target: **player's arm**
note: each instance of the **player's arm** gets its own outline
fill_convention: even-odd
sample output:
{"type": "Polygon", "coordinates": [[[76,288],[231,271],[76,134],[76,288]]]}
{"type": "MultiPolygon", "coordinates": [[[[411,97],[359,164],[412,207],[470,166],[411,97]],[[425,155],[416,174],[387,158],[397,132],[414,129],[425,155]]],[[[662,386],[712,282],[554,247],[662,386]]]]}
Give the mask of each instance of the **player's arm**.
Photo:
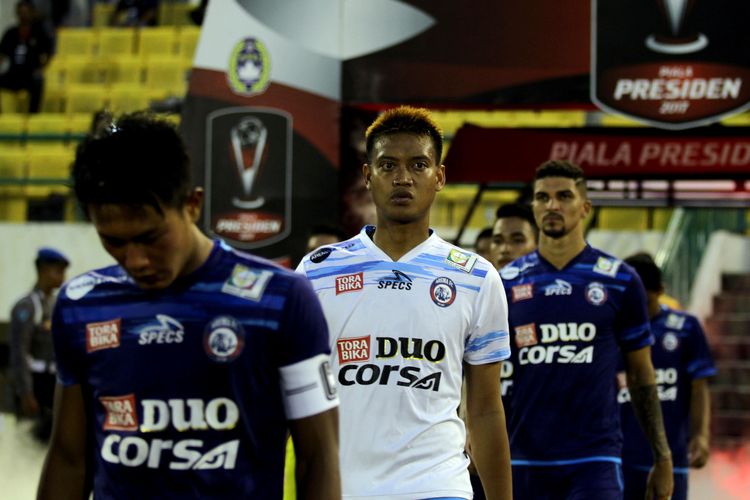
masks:
{"type": "Polygon", "coordinates": [[[290,421],[290,428],[295,448],[296,458],[296,468],[297,498],[302,500],[315,499],[341,499],[338,448],[338,411],[336,407],[327,411],[308,417],[290,421]]]}
{"type": "Polygon", "coordinates": [[[49,448],[42,471],[37,496],[37,500],[79,500],[89,498],[90,488],[86,480],[86,415],[81,385],[64,386],[58,383],[55,392],[53,428],[49,448]]]}
{"type": "Polygon", "coordinates": [[[658,390],[656,385],[654,369],[652,364],[650,347],[646,346],[636,350],[627,352],[625,356],[628,385],[634,411],[652,449],[654,460],[654,466],[649,475],[647,490],[649,494],[655,494],[658,499],[666,499],[671,496],[673,488],[673,481],[672,458],[667,439],[662,417],[661,406],[658,396],[658,390]]]}
{"type": "Polygon", "coordinates": [[[701,468],[706,464],[709,456],[709,446],[710,432],[709,428],[710,416],[710,399],[707,380],[703,378],[692,380],[691,387],[690,422],[689,461],[690,467],[701,468]]]}
{"type": "Polygon", "coordinates": [[[465,370],[467,391],[466,400],[466,417],[471,444],[472,459],[479,473],[486,496],[489,500],[512,499],[511,468],[509,446],[504,411],[500,395],[500,362],[476,365],[465,363],[465,370]]]}

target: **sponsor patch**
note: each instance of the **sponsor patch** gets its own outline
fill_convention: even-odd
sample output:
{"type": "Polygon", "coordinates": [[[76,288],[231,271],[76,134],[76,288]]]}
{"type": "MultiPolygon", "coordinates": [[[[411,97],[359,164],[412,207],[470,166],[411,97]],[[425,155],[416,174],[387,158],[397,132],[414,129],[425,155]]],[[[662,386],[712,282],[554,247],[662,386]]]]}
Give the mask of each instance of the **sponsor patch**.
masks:
{"type": "Polygon", "coordinates": [[[472,254],[468,254],[452,248],[446,258],[447,263],[456,268],[465,272],[470,273],[477,260],[477,256],[472,254]]]}
{"type": "Polygon", "coordinates": [[[518,277],[520,273],[520,269],[515,266],[508,265],[504,267],[500,270],[500,275],[502,279],[508,280],[512,280],[518,277]]]}
{"type": "Polygon", "coordinates": [[[677,336],[672,332],[667,332],[662,339],[662,345],[664,349],[671,352],[677,349],[679,345],[679,340],[677,336]]]}
{"type": "Polygon", "coordinates": [[[139,341],[137,342],[141,345],[182,343],[184,339],[184,327],[179,321],[167,315],[157,313],[155,321],[142,327],[138,332],[139,341]]]}
{"type": "Polygon", "coordinates": [[[530,324],[522,325],[515,327],[515,343],[518,348],[526,347],[536,345],[538,342],[538,338],[536,332],[536,327],[534,322],[530,324]]]}
{"type": "Polygon", "coordinates": [[[680,315],[672,313],[670,313],[667,317],[665,324],[666,327],[672,329],[676,330],[680,330],[683,328],[685,320],[685,316],[680,315]]]}
{"type": "Polygon", "coordinates": [[[139,426],[136,405],[136,399],[134,393],[122,396],[104,397],[98,398],[105,410],[105,414],[103,426],[103,430],[132,431],[137,431],[139,426]]]}
{"type": "Polygon", "coordinates": [[[353,292],[355,291],[362,290],[364,286],[363,272],[339,276],[336,277],[335,282],[336,295],[343,293],[353,292]]]}
{"type": "Polygon", "coordinates": [[[604,304],[607,300],[608,295],[606,289],[602,283],[596,282],[591,282],[586,288],[585,294],[586,300],[590,303],[595,306],[600,306],[604,304]]]}
{"type": "Polygon", "coordinates": [[[340,366],[347,363],[367,361],[370,359],[370,335],[366,336],[353,338],[342,338],[337,340],[337,349],[339,362],[340,366]]]}
{"type": "Polygon", "coordinates": [[[521,285],[517,285],[512,287],[512,302],[516,302],[533,298],[533,284],[523,284],[521,285]]]}
{"type": "Polygon", "coordinates": [[[444,277],[438,277],[432,283],[430,289],[430,296],[434,303],[440,307],[449,307],[455,300],[457,291],[454,283],[450,278],[444,277]]]}
{"type": "Polygon", "coordinates": [[[274,272],[267,270],[254,270],[240,264],[236,264],[229,278],[222,287],[222,292],[240,297],[246,299],[256,301],[260,300],[274,272]]]}
{"type": "Polygon", "coordinates": [[[554,283],[549,285],[544,288],[545,292],[545,296],[566,296],[572,294],[572,287],[570,283],[564,280],[556,279],[554,283]]]}
{"type": "Polygon", "coordinates": [[[317,250],[310,255],[310,261],[314,263],[320,263],[326,260],[333,250],[333,248],[329,247],[325,247],[317,250]]]}
{"type": "Polygon", "coordinates": [[[620,261],[600,256],[597,261],[593,269],[596,273],[612,277],[615,277],[622,261],[620,261]]]}
{"type": "Polygon", "coordinates": [[[243,350],[245,342],[245,333],[241,324],[235,318],[228,316],[219,316],[211,321],[206,327],[204,333],[204,348],[207,355],[216,362],[225,363],[231,362],[239,356],[243,350]]]}
{"type": "Polygon", "coordinates": [[[66,296],[70,299],[75,301],[81,299],[97,286],[100,284],[107,282],[112,283],[120,283],[124,281],[124,278],[119,278],[101,275],[92,272],[77,277],[72,280],[66,285],[65,290],[66,296]]]}
{"type": "Polygon", "coordinates": [[[406,274],[398,270],[392,270],[393,274],[392,276],[386,276],[378,281],[378,289],[405,290],[411,290],[413,285],[413,280],[406,274]]]}
{"type": "Polygon", "coordinates": [[[104,349],[116,348],[120,346],[121,332],[121,318],[112,320],[86,324],[86,350],[89,353],[104,349]]]}

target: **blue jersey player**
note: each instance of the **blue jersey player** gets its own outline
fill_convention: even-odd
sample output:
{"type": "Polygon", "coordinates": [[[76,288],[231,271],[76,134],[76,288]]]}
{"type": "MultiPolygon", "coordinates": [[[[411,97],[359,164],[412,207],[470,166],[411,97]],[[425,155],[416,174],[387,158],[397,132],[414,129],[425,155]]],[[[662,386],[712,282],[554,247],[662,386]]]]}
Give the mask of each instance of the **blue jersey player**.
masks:
{"type": "Polygon", "coordinates": [[[328,366],[329,353],[327,328],[319,303],[305,279],[262,259],[236,252],[220,242],[208,239],[195,224],[202,204],[202,191],[192,186],[188,159],[182,139],[171,125],[144,114],[128,115],[80,145],[73,169],[74,190],[79,201],[117,265],[93,271],[72,280],[61,291],[53,317],[52,329],[59,370],[53,433],[39,488],[39,499],[87,498],[92,490],[96,499],[282,498],[285,443],[289,428],[296,442],[298,490],[307,498],[340,499],[338,464],[337,397],[328,366]]]}
{"type": "Polygon", "coordinates": [[[515,499],[576,499],[605,500],[622,498],[621,437],[615,387],[613,383],[620,352],[624,353],[634,407],[656,457],[649,487],[661,499],[668,499],[672,489],[672,462],[663,426],[649,346],[654,342],[649,329],[644,290],[636,273],[620,261],[588,245],[584,238],[584,220],[591,210],[582,169],[568,162],[550,161],[538,167],[534,183],[533,213],[541,233],[537,250],[512,262],[501,270],[509,305],[509,320],[513,346],[514,380],[511,417],[509,423],[515,499]]]}
{"type": "MultiPolygon", "coordinates": [[[[709,452],[709,432],[710,400],[706,378],[715,375],[716,371],[705,336],[697,318],[689,314],[673,310],[659,303],[663,288],[660,270],[649,254],[636,254],[624,260],[638,272],[646,289],[651,328],[656,341],[651,352],[667,435],[674,461],[674,492],[671,500],[687,500],[688,467],[700,468],[706,464],[709,452]]],[[[651,453],[628,402],[630,398],[625,378],[622,373],[618,373],[619,398],[624,442],[622,457],[626,499],[644,499],[648,472],[653,462],[651,453]]]]}

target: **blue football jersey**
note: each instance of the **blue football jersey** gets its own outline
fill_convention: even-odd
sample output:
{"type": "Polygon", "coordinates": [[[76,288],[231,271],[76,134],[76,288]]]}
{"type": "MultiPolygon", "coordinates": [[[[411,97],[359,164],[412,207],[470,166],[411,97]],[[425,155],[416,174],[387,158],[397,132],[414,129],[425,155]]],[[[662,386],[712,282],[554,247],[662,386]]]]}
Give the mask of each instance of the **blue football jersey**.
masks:
{"type": "Polygon", "coordinates": [[[590,461],[620,462],[621,434],[615,387],[612,383],[621,351],[637,350],[652,343],[647,314],[645,293],[637,273],[623,262],[587,245],[584,250],[559,271],[535,251],[522,257],[501,270],[509,307],[513,370],[512,414],[508,424],[513,465],[565,465],[590,461]]]}
{"type": "MultiPolygon", "coordinates": [[[[197,270],[161,291],[145,291],[136,286],[119,265],[86,273],[68,283],[60,293],[53,319],[53,332],[61,384],[82,386],[89,424],[92,434],[90,454],[95,498],[159,498],[170,499],[195,498],[282,498],[287,422],[279,372],[280,368],[317,356],[330,354],[327,329],[320,306],[307,280],[268,261],[234,251],[223,243],[216,242],[208,260],[197,270]]],[[[321,373],[321,382],[335,395],[329,374],[321,373]]]]}
{"type": "MultiPolygon", "coordinates": [[[[687,473],[688,461],[689,425],[691,386],[692,380],[714,376],[716,371],[703,330],[698,320],[694,316],[662,306],[659,314],[651,319],[651,328],[656,341],[651,351],[666,432],[676,472],[687,473]]],[[[623,454],[623,464],[633,467],[650,468],[653,463],[651,449],[639,425],[631,405],[624,372],[619,372],[617,379],[619,391],[618,398],[621,407],[622,429],[624,437],[623,454]]]]}

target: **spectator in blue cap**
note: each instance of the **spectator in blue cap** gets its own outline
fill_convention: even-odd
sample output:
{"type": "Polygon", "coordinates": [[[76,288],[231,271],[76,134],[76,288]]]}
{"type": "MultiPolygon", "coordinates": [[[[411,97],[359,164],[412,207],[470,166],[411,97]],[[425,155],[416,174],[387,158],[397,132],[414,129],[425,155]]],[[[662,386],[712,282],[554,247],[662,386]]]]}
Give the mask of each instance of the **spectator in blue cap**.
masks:
{"type": "Polygon", "coordinates": [[[63,284],[69,261],[64,254],[54,248],[44,247],[38,250],[35,261],[37,273],[37,280],[32,290],[17,301],[11,311],[10,334],[10,353],[11,371],[17,397],[20,404],[19,410],[21,416],[37,418],[33,431],[35,436],[41,440],[48,439],[51,429],[52,402],[56,378],[53,347],[50,329],[50,320],[55,297],[53,292],[63,284]]]}

